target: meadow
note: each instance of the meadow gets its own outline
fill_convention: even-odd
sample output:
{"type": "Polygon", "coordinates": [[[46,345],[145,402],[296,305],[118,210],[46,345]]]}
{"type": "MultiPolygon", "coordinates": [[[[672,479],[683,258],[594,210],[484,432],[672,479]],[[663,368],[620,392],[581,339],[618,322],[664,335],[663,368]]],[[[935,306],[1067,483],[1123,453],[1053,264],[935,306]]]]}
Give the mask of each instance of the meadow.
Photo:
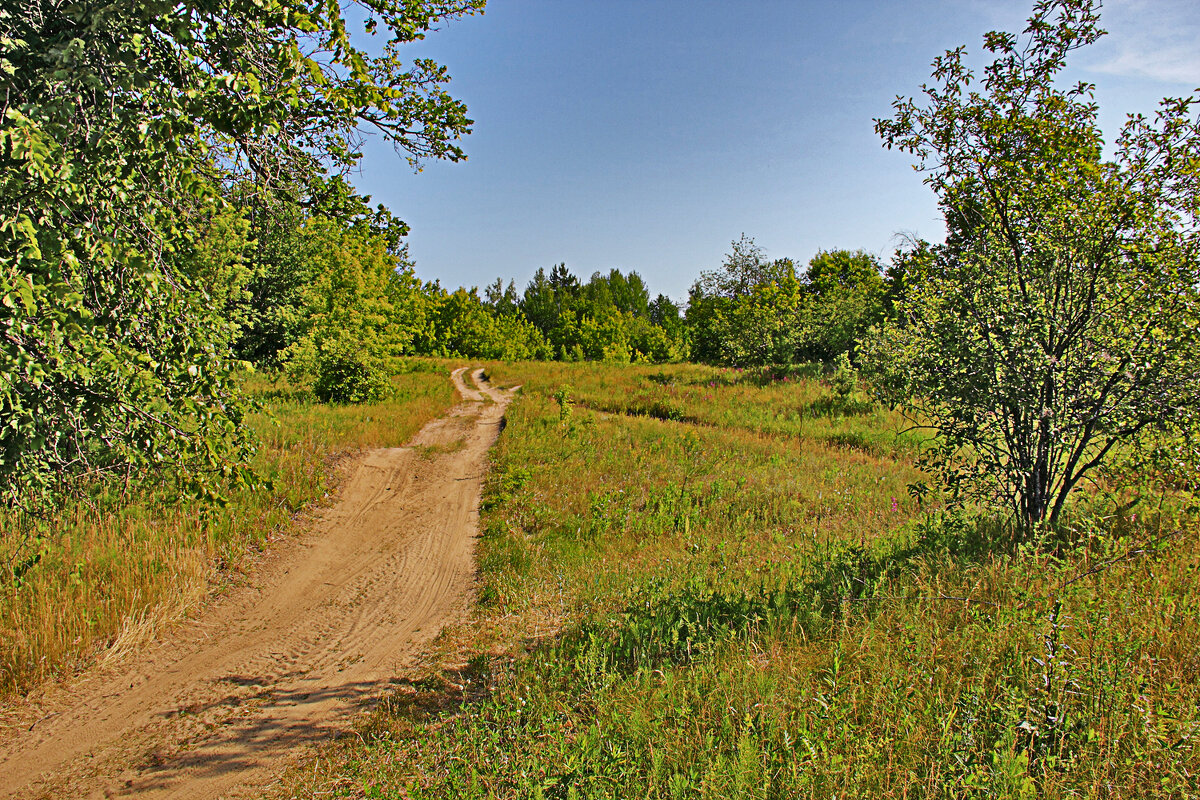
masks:
{"type": "Polygon", "coordinates": [[[898,417],[834,386],[816,370],[777,373],[692,366],[493,363],[488,370],[498,385],[524,385],[497,446],[485,491],[479,546],[479,602],[472,622],[443,632],[420,677],[402,684],[357,732],[291,771],[275,795],[385,798],[822,797],[1034,798],[1196,797],[1200,762],[1199,544],[1193,499],[1146,485],[1099,483],[1080,496],[1058,528],[1036,539],[1017,536],[1004,519],[915,490],[924,480],[911,464],[920,439],[898,417]]]}
{"type": "Polygon", "coordinates": [[[188,615],[221,586],[240,579],[271,540],[303,530],[303,516],[336,491],[339,464],[346,455],[363,448],[397,446],[407,441],[425,422],[442,414],[456,399],[445,362],[420,361],[392,379],[394,394],[384,402],[355,407],[315,403],[310,391],[251,372],[241,378],[245,389],[261,408],[246,421],[261,443],[253,466],[263,485],[232,492],[222,508],[160,486],[145,485],[121,492],[112,488],[71,501],[50,518],[31,522],[0,511],[0,573],[0,698],[6,700],[50,678],[67,676],[102,657],[117,658],[188,615]]]}
{"type": "MultiPolygon", "coordinates": [[[[347,453],[401,443],[455,402],[449,365],[484,362],[496,384],[524,387],[506,417],[481,502],[477,602],[357,731],[296,767],[276,789],[281,796],[521,798],[683,797],[1200,798],[1200,552],[1196,433],[1200,412],[1200,95],[1163,98],[1154,114],[1101,117],[1095,84],[1065,80],[1068,57],[1103,38],[1100,0],[1038,1],[1021,33],[997,32],[934,56],[929,79],[858,118],[922,174],[945,224],[941,244],[902,233],[887,265],[871,250],[820,249],[806,263],[774,256],[743,233],[717,267],[706,254],[684,308],[619,268],[577,277],[564,261],[533,273],[523,292],[502,277],[482,291],[418,277],[402,220],[350,182],[365,164],[356,131],[371,129],[412,167],[465,160],[473,122],[443,66],[402,52],[448,22],[482,12],[487,2],[215,3],[38,3],[0,18],[5,110],[0,125],[0,713],[6,719],[41,686],[138,649],[233,583],[253,580],[259,554],[296,533],[336,492],[347,453]],[[867,396],[856,367],[877,393],[937,428],[937,444],[867,396]],[[258,442],[253,486],[221,482],[245,466],[239,425],[258,442]],[[249,369],[281,370],[312,387],[271,380],[249,369]],[[243,421],[237,383],[262,409],[243,421]],[[218,504],[181,488],[227,494],[218,504]]],[[[678,250],[687,254],[701,241],[677,225],[678,250]]],[[[621,132],[605,114],[579,130],[621,132]]],[[[763,61],[786,80],[793,59],[763,61]]],[[[455,210],[462,237],[482,231],[455,210]]],[[[733,193],[711,195],[744,216],[733,193]]]]}

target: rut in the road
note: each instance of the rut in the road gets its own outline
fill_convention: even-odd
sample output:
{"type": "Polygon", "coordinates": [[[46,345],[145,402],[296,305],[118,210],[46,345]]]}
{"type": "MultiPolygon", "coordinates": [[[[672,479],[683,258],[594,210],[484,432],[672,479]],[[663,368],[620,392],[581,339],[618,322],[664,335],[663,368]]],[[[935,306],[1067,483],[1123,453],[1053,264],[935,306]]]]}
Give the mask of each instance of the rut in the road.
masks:
{"type": "Polygon", "coordinates": [[[347,729],[355,711],[382,693],[447,622],[460,618],[468,608],[474,574],[473,549],[482,472],[511,394],[488,388],[478,370],[471,376],[478,389],[464,383],[461,368],[451,375],[465,402],[421,430],[408,447],[374,450],[364,455],[336,505],[326,511],[308,534],[275,553],[250,586],[234,590],[187,627],[116,669],[97,670],[27,708],[21,723],[0,731],[0,797],[182,797],[198,799],[249,795],[276,776],[303,748],[347,729]]]}

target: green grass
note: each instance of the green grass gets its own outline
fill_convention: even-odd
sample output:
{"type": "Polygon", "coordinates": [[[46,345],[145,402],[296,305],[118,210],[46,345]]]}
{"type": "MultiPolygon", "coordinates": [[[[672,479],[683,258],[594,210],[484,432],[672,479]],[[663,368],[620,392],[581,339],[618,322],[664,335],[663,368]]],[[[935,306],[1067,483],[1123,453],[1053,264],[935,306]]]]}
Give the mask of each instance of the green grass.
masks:
{"type": "Polygon", "coordinates": [[[565,388],[577,405],[599,411],[792,437],[859,450],[872,454],[912,454],[922,438],[913,432],[902,433],[906,427],[900,415],[872,405],[861,391],[843,400],[834,394],[817,366],[782,372],[687,365],[633,366],[619,368],[597,363],[580,364],[550,364],[530,375],[530,391],[545,393],[565,388]]]}
{"type": "Polygon", "coordinates": [[[785,382],[690,366],[658,368],[496,364],[490,370],[499,384],[524,383],[523,395],[510,409],[485,494],[479,557],[482,587],[475,621],[442,636],[439,667],[399,691],[348,740],[292,773],[278,795],[392,798],[509,797],[925,797],[936,798],[1197,797],[1200,684],[1200,556],[1195,521],[1173,497],[1151,512],[1118,512],[1101,492],[1079,504],[1053,540],[1020,543],[1003,522],[982,514],[917,508],[905,488],[920,477],[909,464],[914,445],[887,413],[843,409],[815,375],[785,382]],[[639,413],[649,402],[671,403],[678,415],[639,413]],[[831,409],[823,415],[775,413],[775,409],[831,409]],[[841,436],[859,437],[871,447],[847,446],[841,436]]]}
{"type": "Polygon", "coordinates": [[[64,508],[55,518],[41,522],[40,539],[30,542],[13,534],[10,519],[1,518],[0,563],[10,568],[0,574],[0,699],[22,692],[49,678],[70,674],[103,653],[118,656],[194,610],[212,589],[230,578],[272,540],[301,528],[303,514],[334,491],[339,460],[358,449],[400,445],[455,401],[446,363],[414,361],[415,370],[393,378],[395,395],[383,403],[360,406],[331,406],[313,402],[309,391],[274,383],[260,375],[245,376],[246,390],[263,403],[265,411],[246,420],[262,443],[253,466],[271,487],[235,492],[226,508],[205,505],[161,487],[148,486],[64,508]]]}

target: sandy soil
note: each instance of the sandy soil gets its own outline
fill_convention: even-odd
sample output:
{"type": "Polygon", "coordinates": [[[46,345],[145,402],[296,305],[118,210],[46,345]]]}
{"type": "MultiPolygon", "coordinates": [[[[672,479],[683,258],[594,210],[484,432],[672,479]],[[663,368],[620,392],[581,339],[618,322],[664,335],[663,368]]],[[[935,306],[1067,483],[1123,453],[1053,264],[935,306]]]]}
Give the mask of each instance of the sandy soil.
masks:
{"type": "Polygon", "coordinates": [[[336,505],[324,511],[306,534],[273,550],[246,585],[235,589],[169,637],[114,665],[99,667],[64,686],[52,687],[7,718],[0,730],[0,797],[175,797],[196,799],[250,796],[274,779],[307,747],[349,729],[352,716],[388,688],[446,623],[461,619],[469,606],[475,571],[473,555],[478,503],[487,450],[495,440],[511,393],[490,389],[476,370],[469,386],[458,369],[452,377],[465,401],[448,415],[425,426],[407,447],[369,451],[359,460],[336,505]]]}

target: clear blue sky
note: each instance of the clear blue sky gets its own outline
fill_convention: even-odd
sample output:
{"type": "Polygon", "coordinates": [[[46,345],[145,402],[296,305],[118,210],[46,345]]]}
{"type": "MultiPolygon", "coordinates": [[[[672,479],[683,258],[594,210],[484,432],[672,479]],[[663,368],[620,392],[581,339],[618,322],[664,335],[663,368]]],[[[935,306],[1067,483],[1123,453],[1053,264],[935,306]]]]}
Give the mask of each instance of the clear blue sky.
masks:
{"type": "MultiPolygon", "coordinates": [[[[467,102],[476,131],[463,142],[469,158],[458,164],[431,162],[417,175],[386,144],[372,140],[355,184],[410,224],[409,246],[420,276],[449,286],[483,286],[502,275],[522,288],[536,269],[563,261],[585,280],[594,270],[638,270],[651,288],[682,300],[701,269],[718,267],[732,240],[746,232],[771,256],[806,261],[820,249],[863,248],[887,259],[901,231],[940,241],[944,232],[933,198],[905,154],[885,151],[873,131],[873,117],[887,116],[896,94],[917,94],[935,54],[964,43],[976,55],[985,30],[1022,31],[1032,3],[1002,0],[894,0],[834,2],[791,0],[491,0],[485,14],[447,23],[406,54],[434,58],[450,68],[452,93],[467,102]]],[[[1186,95],[1200,85],[1200,3],[1196,0],[1109,0],[1102,13],[1109,36],[1076,56],[1068,76],[1097,83],[1103,126],[1112,135],[1129,111],[1151,112],[1162,96],[1186,95]]]]}

